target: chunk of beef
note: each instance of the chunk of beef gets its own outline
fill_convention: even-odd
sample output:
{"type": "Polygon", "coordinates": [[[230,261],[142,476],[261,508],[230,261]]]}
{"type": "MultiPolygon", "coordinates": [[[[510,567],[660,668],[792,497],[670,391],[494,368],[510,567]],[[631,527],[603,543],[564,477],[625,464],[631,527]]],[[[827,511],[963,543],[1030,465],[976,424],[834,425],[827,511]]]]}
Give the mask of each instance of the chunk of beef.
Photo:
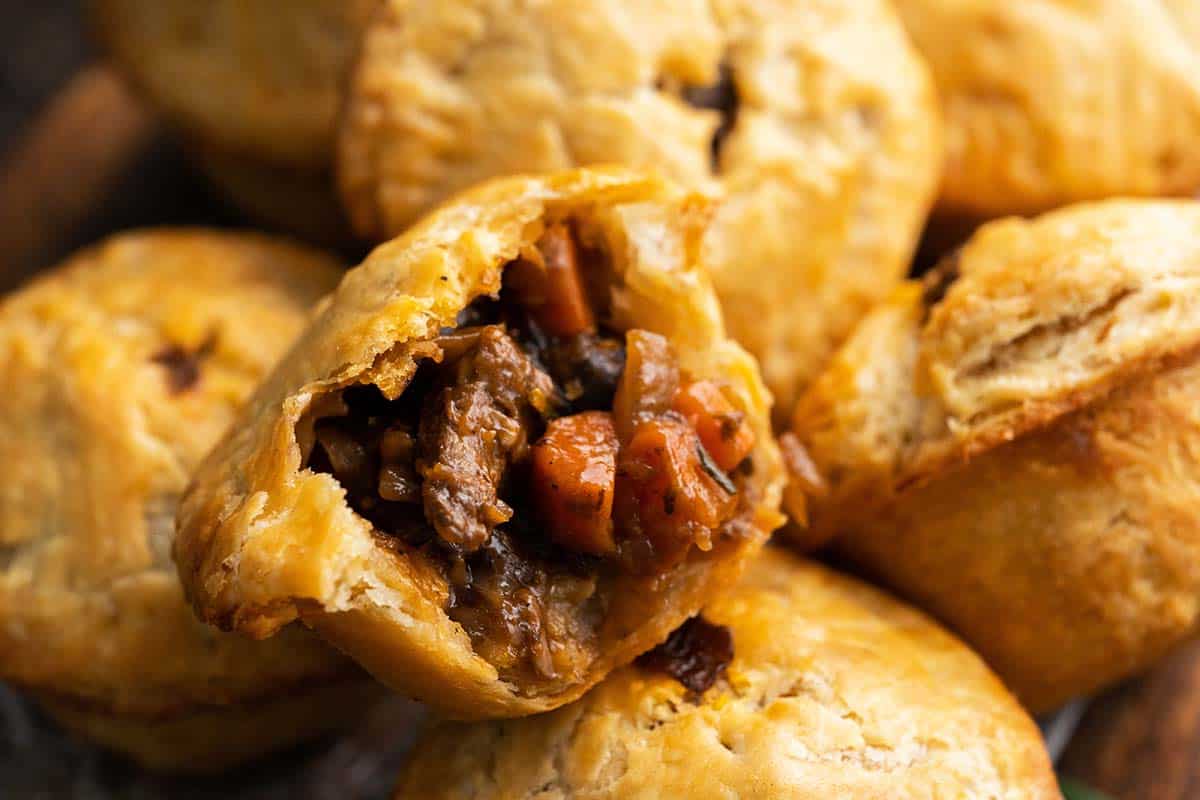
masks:
{"type": "Polygon", "coordinates": [[[512,519],[513,509],[499,497],[507,465],[524,460],[554,402],[555,389],[551,378],[536,366],[499,325],[477,329],[475,347],[465,350],[460,333],[456,335],[455,347],[464,350],[428,396],[419,426],[417,468],[423,482],[422,495],[426,518],[441,539],[455,551],[469,554],[485,544],[496,527],[512,519]]]}

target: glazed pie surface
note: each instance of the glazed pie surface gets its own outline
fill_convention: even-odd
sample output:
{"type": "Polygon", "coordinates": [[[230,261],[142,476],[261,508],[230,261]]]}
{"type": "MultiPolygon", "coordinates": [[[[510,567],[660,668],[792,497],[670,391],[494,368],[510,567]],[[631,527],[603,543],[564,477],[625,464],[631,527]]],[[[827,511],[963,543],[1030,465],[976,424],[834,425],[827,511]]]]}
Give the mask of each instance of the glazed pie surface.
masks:
{"type": "MultiPolygon", "coordinates": [[[[978,657],[923,615],[857,581],[769,546],[750,567],[738,585],[710,602],[702,614],[703,625],[727,631],[734,655],[712,686],[698,694],[663,672],[638,665],[619,670],[579,701],[549,714],[477,724],[444,724],[425,736],[400,777],[396,798],[551,798],[656,797],[827,798],[832,786],[842,798],[896,797],[1058,798],[1058,791],[1038,729],[978,657]]],[[[688,660],[707,658],[699,640],[686,655],[688,660]]]]}
{"type": "Polygon", "coordinates": [[[261,159],[275,166],[318,172],[328,167],[345,73],[377,0],[290,0],[284,5],[268,0],[211,0],[200,4],[184,0],[95,0],[91,10],[92,22],[109,54],[147,97],[187,136],[236,157],[261,159]]]}
{"type": "Polygon", "coordinates": [[[896,5],[913,39],[932,68],[946,111],[946,167],[939,205],[944,210],[985,218],[1014,213],[1034,213],[1070,203],[1120,196],[1191,195],[1200,187],[1200,160],[1191,144],[1200,132],[1200,32],[1195,4],[1186,0],[1091,0],[1078,4],[1050,0],[899,0],[896,5]]]}
{"type": "Polygon", "coordinates": [[[1195,631],[1199,582],[1196,495],[1200,467],[1194,392],[1200,331],[1200,205],[1181,201],[1112,201],[1071,207],[1031,220],[1012,219],[988,224],[922,284],[907,285],[867,318],[797,407],[793,426],[823,485],[810,497],[808,537],[833,543],[875,576],[936,613],[981,652],[1030,708],[1043,711],[1141,670],[1195,631]]]}
{"type": "Polygon", "coordinates": [[[0,487],[0,675],[18,685],[79,708],[152,718],[184,713],[198,705],[220,706],[355,676],[352,665],[304,631],[290,630],[268,643],[220,633],[196,620],[185,602],[170,554],[176,503],[193,469],[234,419],[241,404],[306,323],[309,307],[334,285],[339,274],[335,261],[319,252],[255,235],[180,229],[123,234],[83,252],[5,299],[0,309],[0,455],[7,464],[0,487]]]}
{"type": "Polygon", "coordinates": [[[932,84],[889,6],[875,0],[794,3],[741,0],[548,4],[502,0],[387,3],[369,27],[348,96],[337,165],[349,215],[360,234],[377,239],[400,232],[442,199],[486,177],[612,163],[654,167],[687,186],[724,196],[705,244],[731,334],[756,356],[782,411],[860,316],[902,276],[935,187],[940,161],[940,129],[932,84]]]}

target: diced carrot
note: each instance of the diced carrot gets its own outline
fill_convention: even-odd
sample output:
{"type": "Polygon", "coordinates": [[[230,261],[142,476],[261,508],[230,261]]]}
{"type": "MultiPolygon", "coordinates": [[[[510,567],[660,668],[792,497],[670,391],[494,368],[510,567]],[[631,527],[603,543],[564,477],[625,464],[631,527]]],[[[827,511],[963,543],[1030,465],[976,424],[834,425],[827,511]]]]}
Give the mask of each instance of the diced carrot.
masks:
{"type": "Polygon", "coordinates": [[[586,295],[586,291],[579,265],[577,247],[571,231],[565,223],[560,222],[549,225],[538,243],[546,268],[546,304],[539,316],[539,320],[549,333],[556,336],[571,336],[595,329],[595,320],[586,295]]]}
{"type": "Polygon", "coordinates": [[[652,565],[660,569],[682,560],[692,545],[704,550],[711,549],[713,533],[736,512],[737,498],[728,483],[722,485],[703,462],[699,440],[694,430],[682,418],[660,417],[639,422],[630,442],[620,454],[617,484],[617,516],[624,534],[645,536],[653,551],[652,565]]]}
{"type": "Polygon", "coordinates": [[[612,516],[617,451],[618,445],[611,413],[592,411],[552,420],[543,436],[532,449],[532,478],[533,496],[552,539],[568,549],[598,555],[606,555],[615,552],[612,516]]]}
{"type": "Polygon", "coordinates": [[[745,414],[737,409],[727,398],[715,382],[708,380],[700,380],[682,386],[674,398],[674,408],[684,416],[696,431],[705,448],[719,467],[726,471],[734,469],[753,449],[755,436],[745,419],[745,414]]]}
{"type": "Polygon", "coordinates": [[[660,415],[670,409],[679,384],[679,371],[670,343],[661,335],[640,329],[634,329],[626,332],[626,363],[615,394],[613,407],[614,421],[619,439],[623,444],[628,443],[640,421],[660,415]]]}
{"type": "Polygon", "coordinates": [[[595,318],[589,304],[583,276],[580,270],[577,245],[567,223],[557,222],[549,225],[537,243],[539,258],[535,257],[518,259],[510,265],[505,275],[505,285],[513,292],[532,318],[551,336],[567,337],[595,330],[595,318]]]}

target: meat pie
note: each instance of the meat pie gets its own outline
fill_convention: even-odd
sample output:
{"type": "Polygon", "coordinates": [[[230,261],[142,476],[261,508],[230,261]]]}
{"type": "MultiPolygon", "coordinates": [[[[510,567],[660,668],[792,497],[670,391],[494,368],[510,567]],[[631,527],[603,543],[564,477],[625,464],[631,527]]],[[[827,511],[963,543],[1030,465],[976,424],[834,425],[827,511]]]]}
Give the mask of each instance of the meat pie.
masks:
{"type": "Polygon", "coordinates": [[[1043,741],[1034,722],[974,653],[915,610],[862,583],[772,547],[756,558],[739,583],[713,599],[659,647],[613,674],[579,701],[551,713],[510,720],[439,724],[428,729],[403,770],[394,794],[395,800],[666,798],[697,800],[801,800],[903,798],[1011,798],[1057,800],[1061,797],[1043,741]]]}
{"type": "Polygon", "coordinates": [[[1194,634],[1200,622],[1200,408],[1195,400],[1200,383],[1200,203],[1180,201],[1109,201],[1069,207],[1029,220],[1015,218],[987,224],[922,282],[912,282],[871,313],[797,407],[787,460],[809,519],[804,542],[832,541],[843,555],[952,625],[987,659],[1030,709],[1044,711],[1138,673],[1194,634]]]}
{"type": "Polygon", "coordinates": [[[945,117],[945,165],[937,219],[942,230],[1013,214],[1029,215],[1078,202],[1133,196],[1190,196],[1200,190],[1200,155],[1193,144],[1200,135],[1200,86],[1195,77],[1200,64],[1200,4],[1192,0],[1105,0],[1066,4],[1053,0],[955,0],[896,0],[895,7],[937,84],[945,117]]]}
{"type": "Polygon", "coordinates": [[[304,327],[312,304],[337,285],[340,266],[325,254],[263,236],[198,230],[127,232],[86,250],[0,303],[0,572],[0,679],[28,692],[60,723],[151,768],[193,772],[219,770],[355,719],[378,690],[356,665],[297,624],[268,641],[256,642],[198,622],[185,600],[170,553],[175,509],[190,474],[235,418],[240,406],[304,327]]]}
{"type": "Polygon", "coordinates": [[[605,164],[653,167],[686,186],[724,196],[705,237],[706,259],[731,334],[754,355],[777,402],[776,423],[783,426],[795,399],[865,312],[885,298],[905,273],[936,190],[942,161],[942,127],[934,84],[888,0],[725,0],[721,2],[621,0],[519,3],[503,0],[378,0],[378,11],[364,27],[359,54],[351,67],[335,159],[343,203],[355,232],[371,242],[399,234],[437,203],[484,178],[605,164]]]}
{"type": "Polygon", "coordinates": [[[392,686],[458,716],[508,716],[555,708],[662,640],[718,588],[732,581],[779,520],[782,462],[769,433],[769,401],[752,358],[727,338],[698,254],[708,215],[703,201],[651,176],[621,171],[576,171],[540,179],[503,179],[453,200],[350,273],[329,304],[198,476],[181,511],[176,554],[198,614],[225,627],[265,637],[299,617],[392,686]]]}

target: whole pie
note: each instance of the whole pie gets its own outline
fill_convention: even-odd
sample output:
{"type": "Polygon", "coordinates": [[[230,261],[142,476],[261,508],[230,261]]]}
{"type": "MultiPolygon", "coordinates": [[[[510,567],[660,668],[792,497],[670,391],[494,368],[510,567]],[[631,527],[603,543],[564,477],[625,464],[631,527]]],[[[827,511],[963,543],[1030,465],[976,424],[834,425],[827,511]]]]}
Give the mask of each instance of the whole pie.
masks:
{"type": "Polygon", "coordinates": [[[355,716],[373,690],[361,671],[310,633],[293,625],[266,643],[220,632],[198,621],[186,603],[171,555],[176,505],[192,471],[235,419],[241,405],[306,323],[309,307],[337,283],[337,263],[322,253],[257,235],[197,230],[166,230],[125,233],[80,253],[0,302],[0,452],[5,466],[0,483],[0,678],[28,691],[63,723],[152,767],[192,771],[218,769],[309,736],[355,716]]]}
{"type": "Polygon", "coordinates": [[[939,208],[977,218],[1038,212],[1069,203],[1132,195],[1192,195],[1200,188],[1200,155],[1193,144],[1200,135],[1200,12],[1194,0],[1019,0],[896,0],[896,5],[917,47],[930,64],[946,111],[946,163],[939,208]]]}
{"type": "Polygon", "coordinates": [[[1071,207],[1029,221],[1014,219],[987,224],[923,282],[907,285],[867,318],[796,408],[794,438],[784,437],[785,448],[807,488],[810,539],[832,539],[839,551],[958,630],[993,666],[1031,709],[1041,711],[1135,673],[1194,632],[1200,610],[1200,507],[1194,502],[1200,475],[1200,363],[1200,205],[1192,201],[1116,201],[1071,207]]]}
{"type": "Polygon", "coordinates": [[[722,196],[704,245],[730,332],[758,358],[783,420],[797,393],[867,308],[884,297],[904,272],[937,183],[942,141],[933,84],[885,0],[723,0],[719,2],[615,0],[557,3],[504,0],[391,0],[369,23],[349,92],[339,145],[338,172],[348,213],[357,232],[376,241],[399,233],[444,198],[485,178],[610,163],[653,167],[689,187],[722,196]]]}
{"type": "Polygon", "coordinates": [[[647,657],[615,673],[578,702],[545,715],[472,724],[443,724],[430,732],[409,759],[395,798],[571,798],[576,800],[647,797],[774,799],[979,797],[1040,800],[1060,797],[1038,728],[975,654],[923,615],[857,581],[774,548],[766,548],[736,587],[716,598],[647,657]]]}
{"type": "Polygon", "coordinates": [[[266,0],[95,0],[91,6],[92,22],[115,63],[186,136],[225,153],[312,172],[328,167],[345,74],[358,45],[360,34],[379,0],[288,0],[286,4],[266,0]]]}

